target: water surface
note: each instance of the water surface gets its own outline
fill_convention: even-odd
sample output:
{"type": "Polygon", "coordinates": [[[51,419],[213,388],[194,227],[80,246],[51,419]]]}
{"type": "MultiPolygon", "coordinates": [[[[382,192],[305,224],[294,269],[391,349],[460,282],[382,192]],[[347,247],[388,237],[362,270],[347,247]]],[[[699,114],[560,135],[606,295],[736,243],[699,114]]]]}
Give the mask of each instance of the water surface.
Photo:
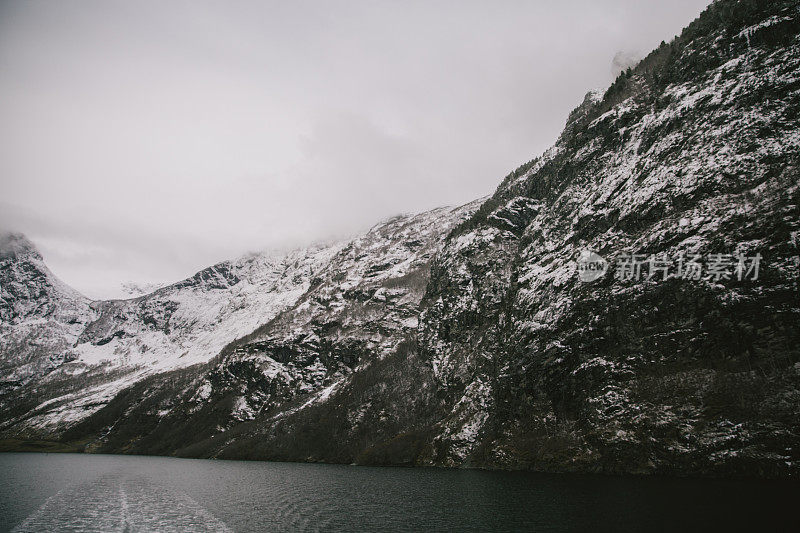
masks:
{"type": "Polygon", "coordinates": [[[422,468],[381,468],[331,465],[200,460],[154,457],[65,454],[0,454],[0,531],[254,531],[618,531],[773,530],[800,531],[797,509],[800,484],[793,482],[731,481],[518,473],[422,468]]]}

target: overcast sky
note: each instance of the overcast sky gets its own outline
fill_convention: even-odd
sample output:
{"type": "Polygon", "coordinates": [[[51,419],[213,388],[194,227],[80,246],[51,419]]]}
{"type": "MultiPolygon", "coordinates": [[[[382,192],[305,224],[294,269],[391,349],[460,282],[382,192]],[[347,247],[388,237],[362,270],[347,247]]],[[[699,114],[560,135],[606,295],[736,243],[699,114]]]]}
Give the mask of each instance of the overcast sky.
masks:
{"type": "Polygon", "coordinates": [[[314,2],[132,1],[4,1],[0,2],[0,228],[25,232],[38,246],[57,275],[91,297],[115,297],[122,282],[165,282],[178,280],[210,264],[254,250],[302,245],[358,232],[391,215],[466,202],[491,193],[507,172],[544,151],[556,139],[568,114],[591,88],[605,88],[614,78],[614,57],[639,57],[671,37],[700,13],[708,0],[518,1],[318,1],[314,2]]]}

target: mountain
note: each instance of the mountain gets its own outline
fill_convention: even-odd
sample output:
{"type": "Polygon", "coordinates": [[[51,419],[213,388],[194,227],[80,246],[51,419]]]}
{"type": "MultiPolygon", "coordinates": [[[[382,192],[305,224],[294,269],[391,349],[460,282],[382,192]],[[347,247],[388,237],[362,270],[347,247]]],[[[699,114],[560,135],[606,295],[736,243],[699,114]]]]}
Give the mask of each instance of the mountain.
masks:
{"type": "Polygon", "coordinates": [[[630,71],[622,75],[602,97],[591,93],[572,114],[557,144],[544,155],[510,174],[472,219],[452,233],[434,265],[420,321],[419,346],[452,410],[439,421],[427,460],[437,464],[637,473],[796,476],[799,468],[800,374],[798,283],[798,164],[800,160],[800,47],[798,2],[736,2],[716,1],[673,42],[661,46],[630,71]],[[586,249],[610,263],[605,277],[581,283],[575,263],[586,249]],[[700,280],[678,273],[690,260],[703,267],[700,280]],[[644,275],[629,277],[632,255],[644,275]],[[758,279],[753,265],[760,256],[758,279]]]}
{"type": "Polygon", "coordinates": [[[57,282],[20,236],[3,256],[3,364],[15,378],[3,383],[0,435],[10,440],[52,440],[87,451],[230,458],[683,475],[794,477],[800,472],[800,331],[798,167],[800,148],[800,1],[718,0],[676,37],[624,72],[605,93],[590,92],[570,116],[554,147],[506,176],[492,197],[462,207],[391,219],[348,243],[295,252],[295,260],[250,259],[214,266],[185,281],[133,300],[91,303],[57,282]],[[31,337],[41,324],[46,349],[36,348],[31,337]]]}
{"type": "Polygon", "coordinates": [[[2,234],[0,238],[0,371],[2,375],[0,386],[3,390],[26,383],[76,358],[70,349],[88,323],[96,317],[89,300],[56,278],[46,266],[40,254],[32,243],[21,234],[2,234]]]}
{"type": "MultiPolygon", "coordinates": [[[[2,295],[13,311],[3,314],[2,361],[9,370],[0,393],[3,436],[17,438],[49,437],[102,410],[110,400],[147,377],[186,368],[189,376],[202,371],[197,369],[242,337],[263,343],[279,334],[278,361],[302,355],[302,364],[280,369],[280,378],[288,380],[286,395],[307,393],[356,366],[360,352],[391,349],[396,338],[416,326],[417,305],[422,296],[430,257],[446,232],[478,206],[474,203],[459,209],[442,208],[421,215],[394,217],[353,241],[293,251],[287,254],[258,254],[214,265],[185,280],[132,300],[90,301],[63,285],[43,264],[39,252],[22,236],[8,236],[14,250],[24,248],[25,253],[4,253],[2,295]],[[72,311],[55,313],[51,309],[72,311]]],[[[250,348],[248,357],[237,352],[217,373],[229,377],[252,366],[269,373],[281,364],[250,348]]],[[[252,403],[267,401],[253,391],[252,403]]]]}
{"type": "Polygon", "coordinates": [[[3,302],[0,344],[4,378],[0,392],[0,405],[5,427],[38,428],[47,432],[91,414],[121,390],[148,375],[204,362],[215,356],[226,344],[252,331],[295,302],[308,287],[313,276],[338,249],[336,245],[315,247],[282,255],[260,254],[218,264],[199,272],[191,278],[130,300],[90,301],[57,279],[47,268],[33,245],[21,235],[3,236],[0,293],[3,302]]]}

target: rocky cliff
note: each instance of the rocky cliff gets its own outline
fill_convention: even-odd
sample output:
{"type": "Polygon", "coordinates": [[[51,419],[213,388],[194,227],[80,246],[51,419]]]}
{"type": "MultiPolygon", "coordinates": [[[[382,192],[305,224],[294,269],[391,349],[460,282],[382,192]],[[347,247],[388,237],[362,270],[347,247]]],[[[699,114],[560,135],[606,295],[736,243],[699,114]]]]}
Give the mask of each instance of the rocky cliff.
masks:
{"type": "Polygon", "coordinates": [[[420,350],[454,409],[441,422],[433,443],[432,462],[584,471],[796,475],[800,416],[798,348],[798,180],[800,79],[799,14],[797,2],[716,2],[674,41],[657,49],[602,95],[590,94],[573,115],[553,149],[509,176],[474,218],[454,231],[435,262],[420,321],[420,350]],[[608,273],[592,282],[580,282],[575,264],[586,249],[608,261],[608,273]]]}

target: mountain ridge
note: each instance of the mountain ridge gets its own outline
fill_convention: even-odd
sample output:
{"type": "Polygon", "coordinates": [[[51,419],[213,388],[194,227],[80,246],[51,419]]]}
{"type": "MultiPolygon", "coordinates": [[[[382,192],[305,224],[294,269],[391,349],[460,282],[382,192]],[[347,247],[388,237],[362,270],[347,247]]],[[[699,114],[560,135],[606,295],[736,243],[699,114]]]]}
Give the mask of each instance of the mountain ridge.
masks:
{"type": "MultiPolygon", "coordinates": [[[[21,402],[0,401],[0,405],[15,414],[5,421],[4,427],[23,426],[11,432],[16,436],[27,431],[47,435],[67,422],[71,424],[89,416],[126,388],[150,375],[203,364],[212,359],[229,345],[271,321],[305,294],[347,245],[351,247],[357,240],[293,250],[282,254],[249,254],[237,260],[224,261],[206,268],[186,279],[158,289],[149,294],[123,300],[90,300],[71,291],[82,305],[70,336],[55,332],[57,320],[51,329],[42,329],[39,316],[26,317],[29,323],[12,324],[4,319],[1,352],[7,367],[13,369],[4,384],[3,397],[12,398],[28,387],[34,391],[21,402]],[[41,338],[58,340],[60,344],[50,347],[40,359],[50,361],[53,355],[60,355],[52,364],[27,365],[33,369],[19,380],[20,361],[33,358],[32,343],[13,340],[27,330],[41,338]],[[37,391],[36,380],[58,383],[54,390],[46,394],[37,391]],[[76,381],[92,383],[79,392],[74,391],[76,381]]],[[[33,250],[37,267],[47,271],[36,280],[26,279],[22,281],[13,279],[19,270],[31,270],[27,255],[9,257],[0,266],[5,281],[0,288],[19,286],[37,287],[44,295],[53,287],[67,287],[49,272],[31,243],[25,240],[28,252],[33,250]]],[[[439,208],[419,215],[400,215],[375,225],[365,236],[376,234],[409,221],[425,224],[429,217],[446,228],[450,216],[459,216],[459,208],[439,208]]],[[[427,223],[430,235],[438,235],[436,224],[427,223]]],[[[21,293],[14,298],[20,302],[26,301],[27,294],[21,293]]],[[[407,251],[410,257],[417,253],[412,245],[407,251]]]]}

